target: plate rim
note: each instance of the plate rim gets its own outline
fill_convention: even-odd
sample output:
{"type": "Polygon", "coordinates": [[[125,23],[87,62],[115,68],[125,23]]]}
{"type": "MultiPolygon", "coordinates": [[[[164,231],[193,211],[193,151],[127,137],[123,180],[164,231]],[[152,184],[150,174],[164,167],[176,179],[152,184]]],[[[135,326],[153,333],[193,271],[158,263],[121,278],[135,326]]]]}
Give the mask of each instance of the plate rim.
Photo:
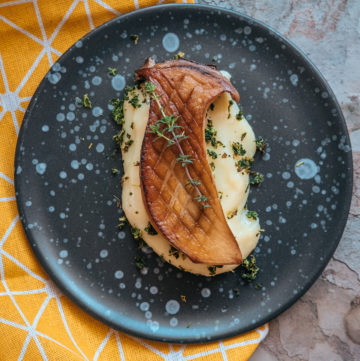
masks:
{"type": "Polygon", "coordinates": [[[213,5],[199,4],[172,4],[157,5],[139,9],[115,17],[88,32],[68,48],[54,63],[60,62],[69,56],[78,41],[82,41],[92,37],[114,23],[134,17],[135,19],[143,14],[169,10],[170,11],[184,10],[193,11],[215,11],[222,15],[230,15],[246,22],[251,25],[255,25],[268,32],[290,48],[293,54],[303,59],[323,87],[328,93],[334,104],[346,139],[346,143],[350,145],[350,151],[346,153],[347,169],[345,190],[343,195],[344,201],[344,208],[341,216],[338,221],[338,239],[333,244],[327,257],[325,257],[319,270],[311,277],[297,294],[290,298],[279,308],[255,323],[226,332],[212,332],[210,341],[206,335],[196,339],[191,335],[185,336],[181,339],[168,335],[166,339],[162,338],[151,332],[146,333],[112,322],[86,303],[83,299],[77,297],[70,291],[68,286],[51,268],[45,258],[36,245],[32,236],[25,226],[26,220],[24,209],[21,199],[21,192],[17,172],[18,165],[21,161],[20,149],[22,142],[24,130],[28,125],[39,95],[45,86],[47,76],[52,68],[51,66],[37,87],[30,101],[23,118],[17,140],[14,162],[14,182],[17,208],[26,237],[38,261],[51,279],[61,291],[65,295],[78,306],[97,320],[115,329],[128,334],[159,342],[189,344],[205,343],[233,337],[257,328],[274,319],[288,309],[305,294],[320,276],[332,257],[342,238],[348,218],[351,206],[353,183],[353,161],[350,137],[341,107],[332,89],[325,78],[317,67],[299,47],[275,29],[263,22],[243,13],[213,5]]]}

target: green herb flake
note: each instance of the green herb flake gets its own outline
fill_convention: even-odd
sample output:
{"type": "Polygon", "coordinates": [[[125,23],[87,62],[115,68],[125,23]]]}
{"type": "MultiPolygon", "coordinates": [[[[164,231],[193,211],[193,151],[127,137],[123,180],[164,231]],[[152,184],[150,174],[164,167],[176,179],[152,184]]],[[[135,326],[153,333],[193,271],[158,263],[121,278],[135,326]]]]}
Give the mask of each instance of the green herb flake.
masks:
{"type": "Polygon", "coordinates": [[[119,133],[114,136],[113,137],[114,141],[119,145],[117,146],[121,146],[123,144],[124,136],[125,132],[123,128],[119,133]]]}
{"type": "Polygon", "coordinates": [[[135,141],[131,139],[127,141],[126,140],[125,145],[123,149],[124,152],[128,152],[128,151],[130,147],[134,142],[135,141]]]}
{"type": "Polygon", "coordinates": [[[241,139],[242,142],[244,140],[247,134],[245,131],[244,134],[243,132],[240,139],[241,139]]]}
{"type": "Polygon", "coordinates": [[[243,117],[243,111],[241,110],[240,109],[236,116],[236,119],[239,121],[241,121],[243,117]]]}
{"type": "Polygon", "coordinates": [[[256,279],[259,269],[256,264],[256,260],[254,256],[250,254],[250,256],[246,258],[243,262],[240,267],[241,272],[242,272],[241,276],[245,281],[250,282],[254,281],[256,279]]]}
{"type": "Polygon", "coordinates": [[[243,147],[241,143],[237,142],[233,142],[232,145],[232,149],[234,153],[235,156],[244,156],[246,154],[246,150],[243,147]]]}
{"type": "Polygon", "coordinates": [[[117,74],[117,70],[116,68],[108,67],[108,74],[111,76],[115,76],[117,74]]]}
{"type": "Polygon", "coordinates": [[[228,106],[228,120],[231,116],[231,107],[234,103],[233,100],[230,100],[228,106]]]}
{"type": "Polygon", "coordinates": [[[188,322],[186,326],[186,328],[190,328],[192,324],[191,322],[188,322]]]}
{"type": "Polygon", "coordinates": [[[236,297],[239,297],[240,295],[240,289],[239,288],[235,288],[234,287],[233,292],[236,297]]]}
{"type": "Polygon", "coordinates": [[[141,107],[141,103],[139,101],[138,95],[133,95],[131,99],[128,100],[131,105],[132,105],[134,109],[139,108],[141,107]]]}
{"type": "Polygon", "coordinates": [[[238,211],[236,208],[235,210],[228,212],[227,217],[227,219],[231,219],[235,216],[237,215],[238,211]]]}
{"type": "Polygon", "coordinates": [[[148,226],[143,229],[150,235],[157,235],[158,233],[154,228],[150,222],[148,222],[148,226]]]}
{"type": "Polygon", "coordinates": [[[217,133],[215,129],[212,124],[212,120],[208,120],[207,126],[205,129],[205,140],[206,142],[211,144],[213,147],[217,147],[217,142],[216,137],[217,133]]]}
{"type": "Polygon", "coordinates": [[[211,103],[209,108],[210,108],[211,111],[213,111],[215,107],[214,103],[211,103]]]}
{"type": "Polygon", "coordinates": [[[117,124],[122,126],[124,123],[124,100],[122,99],[112,99],[110,102],[110,103],[113,107],[113,109],[111,111],[113,119],[117,124]]]}
{"type": "Polygon", "coordinates": [[[259,185],[263,182],[263,178],[264,178],[263,174],[262,174],[258,172],[254,172],[252,175],[252,176],[250,180],[250,184],[255,185],[259,185]]]}
{"type": "Polygon", "coordinates": [[[92,103],[88,96],[88,94],[84,94],[82,99],[81,99],[78,97],[77,96],[75,100],[78,105],[81,105],[86,108],[92,108],[92,103]]]}
{"type": "Polygon", "coordinates": [[[175,247],[171,246],[170,247],[169,252],[169,256],[174,256],[177,260],[179,257],[179,252],[175,247]]]}
{"type": "Polygon", "coordinates": [[[145,81],[145,89],[146,93],[150,93],[154,92],[156,88],[155,84],[154,84],[151,82],[147,81],[146,83],[145,81]]]}
{"type": "Polygon", "coordinates": [[[210,162],[210,167],[213,172],[215,170],[215,166],[214,162],[210,162]]]}
{"type": "Polygon", "coordinates": [[[266,153],[265,152],[267,145],[264,140],[260,135],[255,141],[256,145],[256,149],[262,153],[266,153]]]}
{"type": "Polygon", "coordinates": [[[131,40],[133,40],[135,45],[137,45],[139,40],[139,36],[136,34],[131,34],[130,37],[131,40]]]}
{"type": "Polygon", "coordinates": [[[119,170],[115,168],[112,168],[112,174],[115,175],[119,173],[119,170]]]}
{"type": "Polygon", "coordinates": [[[258,215],[256,211],[247,211],[246,215],[248,219],[256,221],[254,220],[257,220],[258,215]]]}
{"type": "Polygon", "coordinates": [[[123,229],[124,226],[128,224],[128,220],[127,220],[126,216],[122,216],[124,217],[120,217],[119,220],[118,227],[120,230],[123,229]]]}
{"type": "Polygon", "coordinates": [[[217,267],[216,265],[212,266],[209,266],[208,269],[209,273],[211,276],[216,275],[216,271],[217,267]]]}
{"type": "Polygon", "coordinates": [[[176,60],[181,59],[183,59],[185,55],[185,53],[180,51],[179,51],[176,55],[175,54],[173,58],[176,60]]]}
{"type": "Polygon", "coordinates": [[[250,172],[250,169],[254,161],[254,159],[250,157],[245,157],[236,162],[236,166],[239,173],[240,172],[244,170],[248,172],[250,172]]]}
{"type": "Polygon", "coordinates": [[[135,256],[135,259],[134,257],[136,267],[140,270],[144,268],[145,266],[145,261],[143,257],[139,256],[135,256]]]}
{"type": "Polygon", "coordinates": [[[135,240],[136,239],[141,239],[142,237],[142,231],[140,229],[135,227],[131,227],[131,232],[135,240]]]}
{"type": "Polygon", "coordinates": [[[213,56],[212,60],[213,62],[217,62],[218,58],[217,56],[213,56]]]}
{"type": "Polygon", "coordinates": [[[207,149],[207,153],[212,159],[216,159],[217,157],[217,153],[215,151],[207,149]]]}

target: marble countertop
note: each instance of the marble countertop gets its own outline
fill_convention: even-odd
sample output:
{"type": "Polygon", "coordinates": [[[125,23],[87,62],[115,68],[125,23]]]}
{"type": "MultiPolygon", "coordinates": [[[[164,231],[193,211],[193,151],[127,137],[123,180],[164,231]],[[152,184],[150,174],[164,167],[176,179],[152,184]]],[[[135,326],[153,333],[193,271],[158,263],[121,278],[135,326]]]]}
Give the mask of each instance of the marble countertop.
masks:
{"type": "Polygon", "coordinates": [[[342,108],[351,138],[354,162],[354,185],[351,209],[346,228],[336,252],[321,276],[305,295],[294,305],[284,313],[270,323],[270,333],[252,357],[250,361],[300,361],[304,360],[317,361],[345,361],[360,360],[360,0],[279,0],[275,1],[263,0],[199,0],[198,3],[217,5],[229,9],[237,10],[264,22],[280,32],[302,49],[319,69],[330,84],[342,108]]]}

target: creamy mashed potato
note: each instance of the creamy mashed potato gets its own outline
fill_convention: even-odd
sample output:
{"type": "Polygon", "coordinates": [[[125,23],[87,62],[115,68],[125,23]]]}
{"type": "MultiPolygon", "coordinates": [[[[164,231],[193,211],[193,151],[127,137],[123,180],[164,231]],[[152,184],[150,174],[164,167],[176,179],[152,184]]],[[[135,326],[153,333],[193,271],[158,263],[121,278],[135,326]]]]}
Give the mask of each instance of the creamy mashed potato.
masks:
{"type": "MultiPolygon", "coordinates": [[[[237,241],[244,260],[256,246],[260,233],[259,219],[251,219],[246,216],[247,212],[244,208],[247,200],[249,189],[249,174],[245,171],[238,171],[235,163],[244,157],[253,157],[256,150],[255,137],[252,129],[244,117],[239,115],[239,109],[236,103],[232,102],[229,94],[223,93],[208,110],[207,118],[216,132],[216,139],[221,145],[213,146],[207,142],[208,160],[211,166],[224,214],[229,226],[237,241]],[[236,141],[240,143],[242,148],[246,153],[242,156],[234,154],[233,145],[236,141]]],[[[124,171],[122,197],[122,206],[128,220],[132,226],[141,230],[144,241],[159,255],[167,262],[179,268],[192,273],[208,276],[231,271],[239,265],[214,266],[206,264],[193,263],[186,255],[171,248],[169,243],[161,234],[149,235],[145,229],[149,224],[150,220],[142,199],[139,168],[141,148],[149,113],[150,102],[145,99],[141,91],[137,89],[134,91],[138,97],[141,108],[135,108],[126,100],[124,104],[124,128],[125,134],[129,134],[133,142],[128,151],[124,151],[124,145],[122,149],[124,171]]]]}

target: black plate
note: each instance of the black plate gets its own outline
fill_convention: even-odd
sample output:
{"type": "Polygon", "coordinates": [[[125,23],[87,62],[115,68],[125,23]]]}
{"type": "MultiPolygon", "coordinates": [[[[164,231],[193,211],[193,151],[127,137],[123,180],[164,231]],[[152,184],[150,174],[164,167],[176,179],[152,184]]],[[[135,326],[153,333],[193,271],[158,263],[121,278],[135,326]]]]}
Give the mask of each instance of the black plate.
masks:
{"type": "Polygon", "coordinates": [[[249,330],[270,320],[293,304],[313,283],[327,264],[341,237],[348,214],[352,185],[352,158],[349,140],[343,116],[333,93],[319,72],[294,45],[264,24],[237,13],[201,5],[168,5],[134,12],[115,19],[94,30],[73,46],[57,61],[38,88],[25,115],[18,142],[15,169],[17,200],[23,225],[35,253],[46,270],[60,288],[73,300],[95,317],[117,329],[151,339],[183,343],[213,340],[230,336],[249,330]],[[147,271],[140,273],[135,266],[134,257],[139,251],[128,229],[119,233],[117,229],[118,218],[121,213],[112,194],[121,196],[120,175],[112,176],[112,168],[121,168],[121,158],[112,159],[113,144],[112,137],[118,129],[111,120],[108,101],[122,92],[115,90],[132,81],[134,72],[150,54],[160,60],[171,58],[180,49],[187,57],[203,63],[210,63],[216,55],[218,68],[231,71],[233,83],[240,93],[243,108],[257,135],[262,135],[269,143],[267,155],[256,160],[256,169],[266,176],[262,186],[251,190],[248,207],[258,212],[265,232],[254,252],[261,270],[257,281],[263,288],[244,284],[237,272],[210,278],[192,276],[162,262],[155,254],[146,254],[147,271]],[[75,97],[88,93],[93,102],[93,110],[75,107],[75,97]],[[116,67],[121,76],[112,79],[107,73],[107,67],[116,67]],[[136,46],[129,34],[139,34],[139,42],[136,46]],[[180,295],[186,295],[187,303],[182,302],[180,295]]]}

